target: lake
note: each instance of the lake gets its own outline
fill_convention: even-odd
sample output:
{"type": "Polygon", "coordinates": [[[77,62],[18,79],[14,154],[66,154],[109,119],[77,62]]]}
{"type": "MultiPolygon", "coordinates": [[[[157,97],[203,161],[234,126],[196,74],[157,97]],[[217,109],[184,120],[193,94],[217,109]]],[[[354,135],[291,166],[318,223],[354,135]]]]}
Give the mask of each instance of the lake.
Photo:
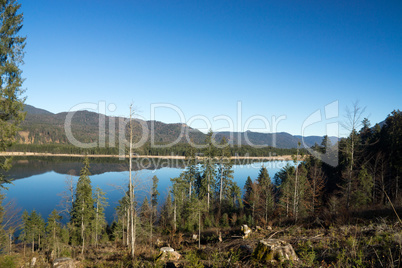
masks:
{"type": "MultiPolygon", "coordinates": [[[[9,178],[14,179],[12,184],[7,184],[8,190],[2,190],[6,195],[6,202],[13,200],[18,208],[31,212],[34,208],[45,220],[54,208],[61,209],[61,193],[66,190],[66,180],[69,176],[76,184],[83,161],[78,158],[27,157],[25,158],[15,158],[13,167],[8,173],[9,178]]],[[[115,217],[115,208],[127,189],[129,175],[128,168],[128,160],[108,159],[98,159],[92,158],[90,171],[94,175],[90,176],[93,189],[98,186],[105,192],[109,205],[105,211],[107,220],[110,224],[115,217]]],[[[160,194],[159,199],[159,207],[163,203],[171,185],[170,179],[178,177],[185,167],[183,160],[161,159],[152,160],[142,159],[136,159],[133,164],[134,168],[133,175],[136,179],[138,192],[136,191],[137,202],[141,204],[144,197],[149,195],[152,183],[152,178],[155,174],[159,179],[158,190],[160,194]]],[[[271,178],[288,163],[294,164],[290,161],[269,161],[265,162],[247,162],[237,163],[233,166],[234,179],[242,190],[248,175],[255,181],[260,169],[263,165],[267,168],[271,178]]]]}

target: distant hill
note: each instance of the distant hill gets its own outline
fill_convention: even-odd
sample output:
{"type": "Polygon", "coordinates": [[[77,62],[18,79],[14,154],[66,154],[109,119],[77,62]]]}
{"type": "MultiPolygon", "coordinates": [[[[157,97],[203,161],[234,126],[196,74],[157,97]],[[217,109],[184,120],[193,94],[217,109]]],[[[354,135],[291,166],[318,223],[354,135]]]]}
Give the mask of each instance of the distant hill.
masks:
{"type": "Polygon", "coordinates": [[[35,115],[33,114],[40,115],[49,115],[54,114],[46,110],[37,108],[33,106],[25,104],[24,107],[24,111],[28,113],[26,114],[35,115]]]}
{"type": "MultiPolygon", "coordinates": [[[[25,105],[25,110],[27,114],[25,121],[21,125],[22,130],[19,133],[19,137],[20,143],[32,144],[70,144],[65,131],[65,124],[68,113],[64,112],[56,114],[50,112],[30,105],[25,105]]],[[[125,118],[105,116],[94,112],[84,111],[76,111],[72,118],[71,131],[75,139],[83,143],[97,142],[104,141],[106,145],[111,141],[117,144],[119,137],[119,128],[125,126],[120,122],[128,122],[125,118]],[[104,120],[105,124],[103,130],[99,126],[100,119],[104,120]]],[[[153,141],[154,144],[166,144],[175,142],[188,143],[187,136],[196,144],[203,144],[207,135],[182,123],[168,124],[157,121],[148,121],[136,120],[133,127],[134,138],[134,142],[140,141],[143,133],[146,133],[147,142],[153,141]]],[[[270,146],[280,148],[296,148],[301,136],[295,136],[285,132],[275,133],[261,133],[248,131],[246,132],[218,132],[214,135],[219,142],[225,136],[231,144],[270,146]]],[[[321,143],[323,137],[319,136],[304,137],[304,141],[308,147],[321,143]]],[[[333,144],[337,142],[337,137],[330,137],[333,144]]],[[[126,125],[126,137],[128,140],[128,129],[126,125]]]]}
{"type": "MultiPolygon", "coordinates": [[[[244,132],[219,132],[215,135],[219,141],[223,136],[227,139],[233,144],[239,144],[239,139],[241,144],[246,145],[269,146],[279,148],[296,148],[298,144],[298,141],[302,142],[302,136],[295,136],[285,132],[273,133],[261,133],[255,132],[248,131],[244,132]]],[[[303,140],[306,147],[310,147],[316,144],[321,144],[323,137],[321,136],[306,136],[303,140]]],[[[338,137],[329,137],[333,145],[338,141],[338,137]]],[[[303,148],[303,142],[302,145],[303,148]]]]}

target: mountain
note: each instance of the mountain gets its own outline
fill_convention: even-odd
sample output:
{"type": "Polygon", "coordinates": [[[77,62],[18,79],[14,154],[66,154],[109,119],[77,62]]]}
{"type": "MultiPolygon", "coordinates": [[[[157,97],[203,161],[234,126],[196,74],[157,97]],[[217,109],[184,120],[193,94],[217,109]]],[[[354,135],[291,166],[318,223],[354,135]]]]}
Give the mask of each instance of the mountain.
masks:
{"type": "MultiPolygon", "coordinates": [[[[321,144],[323,137],[321,136],[308,136],[303,138],[302,136],[295,136],[285,132],[273,133],[263,133],[247,131],[245,132],[217,132],[216,136],[219,141],[223,136],[232,144],[240,144],[244,145],[259,146],[268,146],[280,148],[296,148],[299,141],[302,143],[302,147],[310,147],[316,144],[321,144]]],[[[338,141],[338,137],[329,137],[333,145],[338,141]]]]}
{"type": "MultiPolygon", "coordinates": [[[[93,112],[87,111],[78,111],[70,114],[71,120],[71,125],[67,120],[69,113],[65,112],[54,114],[48,111],[29,105],[25,105],[25,110],[27,114],[25,121],[21,125],[21,130],[19,134],[20,143],[31,144],[71,144],[69,139],[66,134],[66,130],[71,130],[73,138],[82,143],[103,142],[107,145],[111,143],[117,146],[120,138],[128,140],[129,135],[128,122],[126,118],[107,116],[93,112]],[[125,130],[125,136],[119,134],[121,129],[125,130]],[[99,122],[104,122],[100,127],[99,122]]],[[[203,144],[205,140],[206,135],[198,130],[181,123],[169,124],[157,121],[150,121],[136,120],[133,124],[133,130],[134,142],[153,142],[154,144],[185,143],[191,141],[196,144],[203,144]]],[[[285,132],[275,133],[262,133],[247,131],[245,132],[219,132],[215,133],[215,137],[218,141],[225,137],[232,144],[268,146],[280,148],[296,148],[299,140],[303,140],[301,136],[295,136],[285,132]]],[[[307,147],[312,147],[315,143],[320,144],[323,138],[320,136],[309,136],[304,138],[304,142],[307,147]]],[[[337,142],[337,137],[330,137],[333,144],[337,142]]]]}
{"type": "Polygon", "coordinates": [[[33,106],[25,104],[24,107],[24,112],[27,112],[27,114],[34,115],[51,115],[54,114],[46,110],[37,108],[33,106]]]}

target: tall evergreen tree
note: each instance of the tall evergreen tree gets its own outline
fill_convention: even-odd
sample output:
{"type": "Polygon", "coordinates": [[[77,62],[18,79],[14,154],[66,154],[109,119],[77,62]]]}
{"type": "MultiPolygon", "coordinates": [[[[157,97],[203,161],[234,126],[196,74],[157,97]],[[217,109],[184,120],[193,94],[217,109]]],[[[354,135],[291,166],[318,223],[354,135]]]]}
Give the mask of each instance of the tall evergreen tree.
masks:
{"type": "Polygon", "coordinates": [[[159,225],[161,228],[163,230],[167,232],[172,231],[173,225],[173,209],[171,196],[170,192],[169,192],[163,205],[161,210],[160,217],[159,225]]]}
{"type": "Polygon", "coordinates": [[[268,171],[265,166],[262,166],[259,174],[257,180],[261,190],[261,195],[260,202],[263,213],[263,218],[266,224],[268,221],[268,217],[273,211],[274,204],[273,191],[270,177],[268,171]]]}
{"type": "Polygon", "coordinates": [[[183,173],[183,179],[184,177],[188,184],[189,197],[191,200],[192,195],[194,192],[195,187],[195,183],[197,179],[197,173],[198,175],[197,168],[197,161],[196,157],[195,150],[192,146],[187,150],[186,155],[186,168],[183,173]]]}
{"type": "Polygon", "coordinates": [[[276,186],[279,188],[280,192],[279,200],[279,204],[283,212],[286,216],[286,217],[290,217],[292,214],[292,208],[294,192],[294,182],[295,168],[288,163],[285,167],[283,167],[280,171],[276,173],[274,178],[276,186]]]}
{"type": "MultiPolygon", "coordinates": [[[[1,0],[0,3],[0,89],[0,152],[4,151],[14,143],[19,124],[24,119],[25,115],[23,112],[23,104],[25,99],[20,96],[25,92],[21,89],[23,81],[21,74],[20,66],[23,62],[25,42],[26,38],[18,35],[23,25],[23,14],[18,12],[21,6],[14,0],[1,0]]],[[[11,162],[10,158],[2,157],[0,161],[0,171],[7,171],[11,166],[11,162]]],[[[4,182],[5,178],[0,172],[0,180],[4,182]]]]}
{"type": "Polygon", "coordinates": [[[363,166],[359,172],[356,180],[353,186],[353,190],[351,198],[351,202],[354,207],[358,208],[362,206],[368,205],[371,201],[372,199],[372,195],[373,181],[365,166],[363,166]]]}
{"type": "Polygon", "coordinates": [[[80,231],[75,233],[82,245],[81,254],[85,253],[84,252],[85,246],[85,241],[87,241],[91,234],[91,225],[95,217],[94,200],[93,201],[91,181],[89,176],[90,174],[89,167],[89,159],[85,158],[83,167],[80,172],[80,176],[77,183],[75,194],[75,198],[71,212],[70,222],[80,231]]]}
{"type": "Polygon", "coordinates": [[[244,189],[244,195],[243,199],[244,207],[246,210],[250,209],[252,206],[252,199],[251,201],[252,195],[252,185],[253,183],[250,177],[251,176],[248,176],[243,189],[244,189]]]}
{"type": "Polygon", "coordinates": [[[59,214],[59,213],[55,208],[48,217],[47,222],[46,230],[47,236],[47,243],[48,249],[54,250],[57,252],[59,251],[59,247],[58,245],[60,240],[61,234],[61,225],[60,221],[62,218],[59,214]]]}
{"type": "Polygon", "coordinates": [[[220,211],[222,208],[222,201],[230,199],[230,188],[233,181],[233,170],[232,168],[233,162],[231,159],[230,154],[229,145],[225,137],[223,137],[219,145],[220,147],[218,158],[219,157],[216,185],[217,196],[219,197],[219,205],[220,211]]]}
{"type": "Polygon", "coordinates": [[[205,140],[206,144],[206,148],[204,150],[204,156],[201,168],[202,172],[202,176],[198,176],[199,182],[198,181],[199,195],[202,200],[205,196],[207,200],[207,209],[209,212],[210,206],[210,201],[213,193],[212,189],[216,182],[215,181],[216,171],[215,167],[214,160],[216,154],[215,149],[212,130],[210,130],[207,135],[205,140]]]}
{"type": "Polygon", "coordinates": [[[150,223],[150,236],[151,246],[152,244],[153,238],[153,234],[154,224],[157,217],[157,213],[158,199],[159,193],[157,189],[159,180],[157,176],[153,176],[152,181],[153,183],[151,191],[151,204],[150,223]]]}
{"type": "Polygon", "coordinates": [[[94,197],[93,196],[95,208],[95,216],[93,225],[94,231],[94,236],[95,246],[97,246],[98,245],[99,237],[102,233],[106,226],[105,209],[108,205],[107,199],[105,196],[105,192],[103,192],[98,186],[95,190],[94,197]]]}

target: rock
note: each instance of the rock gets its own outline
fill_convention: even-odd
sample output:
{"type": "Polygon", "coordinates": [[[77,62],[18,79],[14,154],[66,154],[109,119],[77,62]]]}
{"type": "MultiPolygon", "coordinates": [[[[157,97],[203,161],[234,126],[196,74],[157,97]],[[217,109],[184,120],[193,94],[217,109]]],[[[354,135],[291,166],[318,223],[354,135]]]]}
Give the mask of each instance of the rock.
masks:
{"type": "Polygon", "coordinates": [[[157,257],[157,261],[164,261],[162,262],[171,261],[177,261],[181,258],[181,254],[177,253],[179,252],[174,251],[174,249],[170,247],[162,247],[160,250],[161,252],[159,256],[157,257]]]}
{"type": "Polygon", "coordinates": [[[276,239],[265,239],[260,241],[253,253],[253,258],[258,261],[267,262],[273,262],[277,261],[282,262],[287,260],[290,261],[300,261],[296,254],[291,244],[288,243],[282,240],[276,239]]]}
{"type": "Polygon", "coordinates": [[[53,261],[53,267],[56,268],[76,268],[76,265],[74,260],[70,258],[66,257],[67,258],[59,258],[53,261]]]}
{"type": "Polygon", "coordinates": [[[174,252],[174,249],[170,247],[163,247],[159,250],[162,252],[174,252]]]}
{"type": "Polygon", "coordinates": [[[248,238],[250,235],[252,231],[251,228],[250,228],[246,225],[242,225],[241,228],[241,232],[242,230],[244,234],[243,239],[248,238]]]}
{"type": "Polygon", "coordinates": [[[36,257],[33,257],[31,261],[30,267],[35,267],[36,261],[36,257]]]}

